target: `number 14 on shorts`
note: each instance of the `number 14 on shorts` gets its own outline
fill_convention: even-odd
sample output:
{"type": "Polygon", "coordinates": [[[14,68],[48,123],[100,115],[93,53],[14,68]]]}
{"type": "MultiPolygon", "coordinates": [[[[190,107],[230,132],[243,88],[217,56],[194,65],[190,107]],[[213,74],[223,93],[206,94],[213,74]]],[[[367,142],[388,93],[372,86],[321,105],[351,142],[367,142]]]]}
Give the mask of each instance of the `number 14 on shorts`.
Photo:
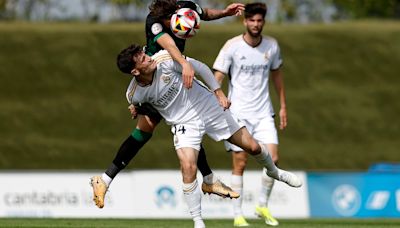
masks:
{"type": "Polygon", "coordinates": [[[186,129],[184,125],[173,125],[172,131],[174,135],[178,135],[179,134],[184,135],[186,131],[186,129]]]}

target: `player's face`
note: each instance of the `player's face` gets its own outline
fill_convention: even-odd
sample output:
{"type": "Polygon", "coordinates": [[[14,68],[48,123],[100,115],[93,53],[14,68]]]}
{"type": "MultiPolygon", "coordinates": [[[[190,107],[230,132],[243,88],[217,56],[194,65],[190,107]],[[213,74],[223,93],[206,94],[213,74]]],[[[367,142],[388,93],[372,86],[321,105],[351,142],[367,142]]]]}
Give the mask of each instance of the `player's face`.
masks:
{"type": "Polygon", "coordinates": [[[131,70],[133,75],[146,74],[150,73],[154,71],[156,67],[156,62],[149,56],[142,51],[133,57],[133,60],[136,62],[135,69],[131,70]]]}
{"type": "Polygon", "coordinates": [[[244,23],[245,27],[246,26],[248,34],[254,37],[257,37],[261,35],[265,22],[264,18],[261,14],[257,14],[253,16],[248,18],[245,18],[244,23]]]}

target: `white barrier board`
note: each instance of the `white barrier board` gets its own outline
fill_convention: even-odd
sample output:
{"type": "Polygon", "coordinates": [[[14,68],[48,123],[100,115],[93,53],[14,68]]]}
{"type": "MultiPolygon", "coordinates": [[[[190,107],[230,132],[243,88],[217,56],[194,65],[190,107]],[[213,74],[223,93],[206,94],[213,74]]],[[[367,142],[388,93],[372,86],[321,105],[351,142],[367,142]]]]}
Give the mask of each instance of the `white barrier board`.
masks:
{"type": "MultiPolygon", "coordinates": [[[[18,172],[12,173],[0,173],[0,217],[48,217],[93,218],[190,218],[187,207],[183,200],[181,175],[179,171],[158,170],[142,171],[124,172],[118,175],[112,183],[106,196],[104,209],[97,209],[92,200],[92,190],[89,184],[89,178],[99,173],[85,172],[56,172],[48,173],[40,172],[22,173],[18,172]]],[[[291,188],[284,184],[276,181],[269,205],[272,212],[277,218],[309,218],[309,212],[306,177],[305,172],[296,172],[304,182],[304,186],[298,189],[291,188]]],[[[260,185],[261,171],[247,171],[244,176],[243,211],[246,217],[254,218],[254,207],[258,200],[260,185]]],[[[207,195],[202,197],[203,218],[231,218],[233,213],[231,200],[207,195]]],[[[230,185],[230,171],[214,171],[226,184],[230,185]]],[[[198,174],[200,186],[201,184],[201,175],[198,174]]]]}

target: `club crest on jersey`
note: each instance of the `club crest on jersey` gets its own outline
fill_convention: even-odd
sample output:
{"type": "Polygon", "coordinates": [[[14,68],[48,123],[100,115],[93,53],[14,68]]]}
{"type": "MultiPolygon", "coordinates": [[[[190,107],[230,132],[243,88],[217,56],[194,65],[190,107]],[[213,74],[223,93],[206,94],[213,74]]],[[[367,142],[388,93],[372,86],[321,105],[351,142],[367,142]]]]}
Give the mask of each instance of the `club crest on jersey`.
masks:
{"type": "Polygon", "coordinates": [[[265,60],[267,60],[267,62],[270,58],[270,56],[269,52],[266,52],[264,56],[265,60]]]}
{"type": "Polygon", "coordinates": [[[163,75],[162,74],[161,79],[165,84],[168,84],[170,82],[171,78],[171,77],[167,75],[163,75]]]}

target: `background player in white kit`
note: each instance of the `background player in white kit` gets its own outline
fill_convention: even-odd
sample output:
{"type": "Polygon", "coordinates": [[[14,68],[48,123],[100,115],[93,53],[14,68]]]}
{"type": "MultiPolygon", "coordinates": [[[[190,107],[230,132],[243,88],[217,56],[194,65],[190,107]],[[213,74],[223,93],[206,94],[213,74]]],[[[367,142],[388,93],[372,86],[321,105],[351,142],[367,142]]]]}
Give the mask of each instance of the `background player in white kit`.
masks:
{"type": "Polygon", "coordinates": [[[118,67],[124,73],[134,76],[127,90],[126,95],[129,103],[136,104],[143,102],[150,103],[164,118],[167,123],[172,126],[171,130],[174,135],[174,145],[180,162],[183,179],[183,192],[196,228],[205,227],[201,214],[201,195],[196,178],[197,168],[196,164],[201,141],[204,134],[208,135],[216,141],[227,140],[239,146],[255,157],[258,162],[267,168],[269,175],[294,187],[302,186],[301,180],[295,174],[276,168],[267,149],[254,140],[245,127],[239,123],[229,110],[230,103],[224,94],[210,69],[205,64],[190,58],[186,58],[192,65],[196,74],[202,77],[212,91],[199,81],[195,80],[191,89],[184,89],[182,75],[182,66],[174,61],[167,51],[161,51],[151,57],[145,54],[140,46],[132,45],[121,51],[117,58],[118,67]]]}
{"type": "MultiPolygon", "coordinates": [[[[246,32],[227,41],[221,50],[213,66],[217,81],[221,84],[225,75],[229,74],[229,92],[228,97],[232,103],[230,109],[233,114],[243,122],[253,137],[260,143],[266,146],[271,154],[274,162],[278,162],[278,138],[274,120],[274,112],[269,93],[269,77],[274,83],[275,89],[278,95],[280,103],[280,109],[279,113],[280,121],[280,129],[284,129],[287,124],[287,117],[284,84],[282,75],[280,69],[282,61],[278,44],[276,40],[261,34],[264,26],[267,9],[265,3],[250,3],[245,6],[244,17],[244,25],[246,28],[246,32]]],[[[228,142],[225,142],[226,149],[232,152],[233,166],[231,181],[231,185],[232,189],[242,195],[243,183],[243,174],[247,161],[247,154],[243,149],[228,142]]],[[[262,185],[259,200],[259,204],[256,208],[256,214],[265,219],[266,224],[276,226],[280,223],[271,215],[267,207],[270,194],[274,184],[274,179],[267,175],[263,169],[262,180],[262,185]]],[[[233,200],[234,214],[234,226],[249,226],[242,214],[242,196],[237,199],[233,200]]]]}

